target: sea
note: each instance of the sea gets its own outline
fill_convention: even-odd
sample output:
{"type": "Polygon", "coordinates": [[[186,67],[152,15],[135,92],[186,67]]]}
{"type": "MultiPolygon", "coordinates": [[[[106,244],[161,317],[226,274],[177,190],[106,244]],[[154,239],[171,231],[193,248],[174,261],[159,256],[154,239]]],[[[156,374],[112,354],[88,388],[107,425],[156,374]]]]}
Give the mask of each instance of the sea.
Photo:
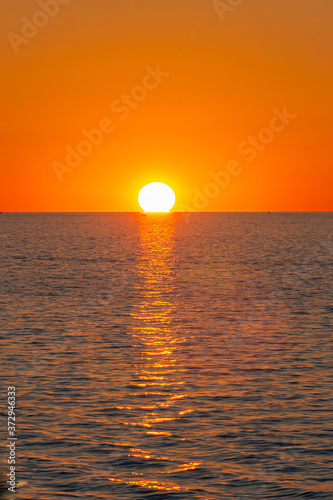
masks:
{"type": "Polygon", "coordinates": [[[82,499],[147,500],[178,500],[333,499],[332,446],[332,341],[333,213],[191,213],[150,214],[130,213],[4,213],[0,215],[1,271],[1,355],[2,483],[6,491],[9,471],[9,443],[15,442],[15,492],[4,492],[2,498],[26,500],[82,499]],[[15,394],[15,433],[10,437],[7,430],[7,387],[15,394]]]}

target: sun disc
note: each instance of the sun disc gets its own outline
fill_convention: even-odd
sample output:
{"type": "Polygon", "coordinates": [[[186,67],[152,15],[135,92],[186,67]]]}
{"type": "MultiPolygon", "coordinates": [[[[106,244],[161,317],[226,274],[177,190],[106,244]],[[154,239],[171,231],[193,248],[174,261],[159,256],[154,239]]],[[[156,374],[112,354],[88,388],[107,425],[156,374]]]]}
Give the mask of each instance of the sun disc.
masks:
{"type": "Polygon", "coordinates": [[[138,201],[141,208],[146,212],[161,212],[168,213],[175,204],[175,194],[171,187],[164,183],[158,182],[153,182],[144,186],[140,191],[138,197],[138,201]]]}

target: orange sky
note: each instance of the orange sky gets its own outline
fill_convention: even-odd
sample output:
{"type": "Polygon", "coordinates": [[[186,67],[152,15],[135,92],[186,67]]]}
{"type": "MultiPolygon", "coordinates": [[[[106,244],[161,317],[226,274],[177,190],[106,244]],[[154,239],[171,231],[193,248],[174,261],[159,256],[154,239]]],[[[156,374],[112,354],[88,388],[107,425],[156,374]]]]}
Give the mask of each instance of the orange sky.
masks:
{"type": "Polygon", "coordinates": [[[332,211],[333,150],[332,146],[333,30],[333,0],[312,1],[308,0],[244,0],[234,7],[235,1],[221,0],[219,10],[211,0],[119,0],[4,0],[1,21],[1,60],[3,65],[1,83],[2,111],[1,136],[2,142],[1,211],[138,211],[137,193],[144,184],[153,181],[166,182],[176,191],[177,200],[174,210],[238,211],[332,211]],[[69,147],[83,152],[84,158],[66,158],[69,147]],[[87,139],[88,132],[99,126],[104,130],[87,139]],[[217,185],[216,176],[226,182],[217,185]],[[287,117],[274,119],[283,112],[287,117]],[[26,19],[40,26],[28,25],[26,19]],[[224,14],[222,4],[229,6],[224,14]]]}

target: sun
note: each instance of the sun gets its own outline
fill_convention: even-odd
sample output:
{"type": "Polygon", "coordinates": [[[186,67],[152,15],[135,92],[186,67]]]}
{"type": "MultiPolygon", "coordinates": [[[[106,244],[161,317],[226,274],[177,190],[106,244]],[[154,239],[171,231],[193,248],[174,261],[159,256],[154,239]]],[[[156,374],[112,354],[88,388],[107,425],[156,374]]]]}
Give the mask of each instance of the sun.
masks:
{"type": "Polygon", "coordinates": [[[161,212],[168,213],[175,204],[175,194],[172,188],[167,185],[167,184],[159,182],[153,182],[144,186],[140,191],[138,197],[138,201],[141,208],[146,212],[161,212]]]}

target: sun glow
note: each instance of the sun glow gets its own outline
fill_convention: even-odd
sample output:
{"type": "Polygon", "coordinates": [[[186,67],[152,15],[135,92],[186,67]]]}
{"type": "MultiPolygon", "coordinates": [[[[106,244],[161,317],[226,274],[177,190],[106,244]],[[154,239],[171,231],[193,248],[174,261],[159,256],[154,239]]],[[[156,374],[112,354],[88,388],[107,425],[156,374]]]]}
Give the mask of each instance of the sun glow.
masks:
{"type": "Polygon", "coordinates": [[[175,194],[171,187],[163,183],[159,182],[152,182],[143,187],[140,191],[138,197],[138,201],[141,208],[146,212],[161,212],[168,213],[175,204],[175,194]]]}

